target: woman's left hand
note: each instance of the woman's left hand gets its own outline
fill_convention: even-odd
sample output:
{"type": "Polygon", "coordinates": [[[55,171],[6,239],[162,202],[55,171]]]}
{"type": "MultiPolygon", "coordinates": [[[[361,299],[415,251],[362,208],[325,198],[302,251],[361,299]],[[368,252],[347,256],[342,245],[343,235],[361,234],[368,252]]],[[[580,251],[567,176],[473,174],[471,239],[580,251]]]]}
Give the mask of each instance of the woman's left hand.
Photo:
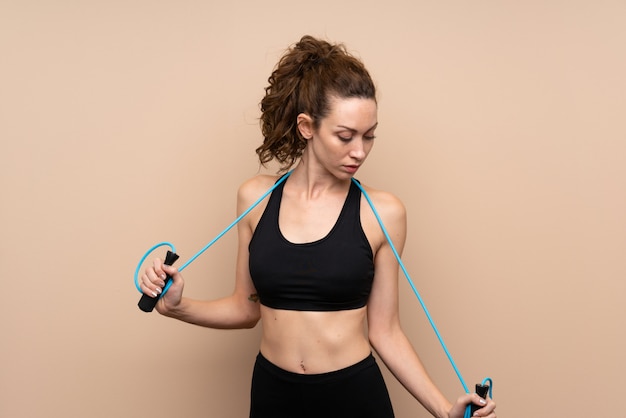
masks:
{"type": "Polygon", "coordinates": [[[480,406],[481,408],[476,411],[473,416],[478,417],[496,418],[496,414],[495,411],[496,405],[494,401],[488,397],[485,400],[475,393],[464,395],[458,398],[456,402],[452,407],[448,414],[448,418],[463,418],[468,405],[473,404],[480,406]]]}

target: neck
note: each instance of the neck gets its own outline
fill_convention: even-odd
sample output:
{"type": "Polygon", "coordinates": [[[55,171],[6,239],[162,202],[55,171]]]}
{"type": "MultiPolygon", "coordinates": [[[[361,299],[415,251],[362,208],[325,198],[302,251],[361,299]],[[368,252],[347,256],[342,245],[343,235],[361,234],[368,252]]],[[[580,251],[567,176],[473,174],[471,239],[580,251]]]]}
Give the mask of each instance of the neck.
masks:
{"type": "Polygon", "coordinates": [[[350,184],[351,179],[342,179],[338,178],[319,166],[313,167],[306,163],[305,158],[298,162],[296,166],[292,171],[289,181],[290,186],[298,193],[305,194],[308,199],[314,199],[323,194],[339,192],[343,194],[350,184]]]}

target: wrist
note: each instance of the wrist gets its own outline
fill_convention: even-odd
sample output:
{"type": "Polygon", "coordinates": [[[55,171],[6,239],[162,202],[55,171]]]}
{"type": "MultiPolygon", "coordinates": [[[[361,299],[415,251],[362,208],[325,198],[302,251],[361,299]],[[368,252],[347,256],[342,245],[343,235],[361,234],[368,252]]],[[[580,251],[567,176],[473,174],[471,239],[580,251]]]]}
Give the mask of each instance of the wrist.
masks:
{"type": "Polygon", "coordinates": [[[452,413],[453,405],[448,402],[446,404],[442,412],[439,416],[443,418],[450,418],[452,417],[452,413]]]}
{"type": "Polygon", "coordinates": [[[183,304],[182,298],[176,305],[172,305],[168,303],[165,299],[161,299],[158,304],[159,309],[158,310],[161,315],[172,318],[176,319],[180,319],[183,314],[184,309],[183,304]]]}

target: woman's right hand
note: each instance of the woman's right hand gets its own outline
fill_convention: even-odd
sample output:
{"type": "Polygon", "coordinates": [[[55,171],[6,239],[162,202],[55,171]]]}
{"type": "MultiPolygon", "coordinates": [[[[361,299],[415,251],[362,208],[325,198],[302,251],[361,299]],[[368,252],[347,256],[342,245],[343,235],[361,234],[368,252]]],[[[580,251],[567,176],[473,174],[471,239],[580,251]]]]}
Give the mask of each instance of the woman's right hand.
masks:
{"type": "Polygon", "coordinates": [[[158,301],[155,307],[160,314],[166,315],[177,307],[181,302],[184,285],[184,281],[182,276],[175,267],[163,264],[161,259],[156,258],[153,262],[152,266],[147,267],[141,277],[140,286],[144,294],[153,297],[157,297],[161,295],[165,284],[165,280],[167,276],[172,277],[172,282],[168,290],[158,301]]]}

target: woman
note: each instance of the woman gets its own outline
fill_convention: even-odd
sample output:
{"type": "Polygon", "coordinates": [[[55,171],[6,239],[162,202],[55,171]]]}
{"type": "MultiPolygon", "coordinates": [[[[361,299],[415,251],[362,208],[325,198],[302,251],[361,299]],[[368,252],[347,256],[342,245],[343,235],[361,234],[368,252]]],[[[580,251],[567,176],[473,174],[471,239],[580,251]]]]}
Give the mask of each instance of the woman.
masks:
{"type": "MultiPolygon", "coordinates": [[[[377,124],[377,105],[374,84],[363,64],[342,47],[306,35],[282,57],[272,74],[261,105],[261,123],[264,141],[257,151],[262,165],[276,158],[284,171],[293,167],[288,178],[275,189],[269,198],[254,209],[238,225],[238,252],[234,293],[228,297],[210,301],[193,300],[182,296],[184,281],[176,269],[157,260],[141,275],[142,291],[156,296],[161,293],[166,275],[173,276],[173,284],[156,306],[159,313],[187,322],[211,328],[252,328],[262,319],[263,328],[260,349],[253,371],[250,418],[342,417],[387,418],[395,415],[379,368],[372,354],[372,347],[392,373],[433,416],[460,418],[469,402],[481,405],[475,416],[495,418],[494,401],[481,399],[475,394],[463,395],[452,405],[434,385],[400,326],[398,314],[398,263],[373,213],[352,178],[366,159],[373,146],[377,124]]],[[[366,187],[398,251],[402,251],[406,233],[405,207],[394,195],[366,187]]],[[[245,182],[238,191],[238,212],[242,212],[279,180],[277,176],[259,175],[245,182]]]]}

